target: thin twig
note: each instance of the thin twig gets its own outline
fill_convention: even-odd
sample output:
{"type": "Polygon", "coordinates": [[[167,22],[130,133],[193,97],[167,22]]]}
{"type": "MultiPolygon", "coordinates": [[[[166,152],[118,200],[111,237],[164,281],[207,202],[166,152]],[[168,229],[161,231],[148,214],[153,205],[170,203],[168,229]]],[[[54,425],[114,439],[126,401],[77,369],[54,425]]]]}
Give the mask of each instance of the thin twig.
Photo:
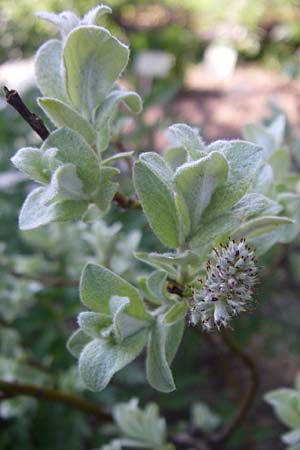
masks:
{"type": "Polygon", "coordinates": [[[8,328],[12,329],[14,328],[12,324],[4,319],[0,317],[0,326],[5,327],[3,328],[8,328]]]}
{"type": "Polygon", "coordinates": [[[0,402],[11,398],[14,397],[10,394],[4,394],[0,393],[0,402]]]}
{"type": "MultiPolygon", "coordinates": [[[[19,361],[21,363],[23,363],[41,372],[48,374],[48,375],[52,375],[52,372],[50,367],[42,363],[34,357],[29,354],[27,354],[16,360],[19,361]]],[[[28,351],[27,349],[23,347],[24,352],[28,351]]]]}
{"type": "Polygon", "coordinates": [[[6,98],[6,102],[14,108],[23,118],[38,135],[44,140],[50,135],[49,131],[40,117],[34,113],[31,112],[24,103],[20,96],[16,90],[10,90],[5,86],[3,87],[6,98]]]}
{"type": "MultiPolygon", "coordinates": [[[[45,365],[35,358],[31,352],[31,350],[27,348],[21,336],[20,337],[19,343],[21,350],[22,348],[23,352],[20,357],[17,358],[16,361],[23,363],[32,367],[38,370],[48,374],[51,374],[51,369],[49,366],[45,365]]],[[[13,322],[9,322],[4,319],[0,316],[0,327],[10,329],[16,331],[18,334],[18,330],[15,326],[13,322]]]]}
{"type": "MultiPolygon", "coordinates": [[[[39,136],[44,140],[49,136],[50,132],[46,127],[42,119],[34,113],[31,112],[25,104],[16,90],[10,90],[5,86],[3,87],[6,98],[6,102],[12,106],[22,117],[39,136]]],[[[137,198],[134,196],[128,198],[124,196],[119,192],[117,192],[113,199],[118,206],[123,209],[140,209],[141,206],[137,198]]],[[[62,285],[65,283],[59,284],[57,285],[62,285]]]]}
{"type": "Polygon", "coordinates": [[[56,276],[33,275],[26,273],[17,271],[0,264],[0,267],[2,267],[8,271],[10,275],[16,278],[39,282],[40,283],[47,286],[58,287],[77,287],[79,283],[79,279],[56,276]]]}
{"type": "Polygon", "coordinates": [[[291,245],[290,247],[287,243],[284,248],[284,251],[282,261],[282,265],[281,265],[285,272],[286,278],[287,283],[292,287],[298,287],[297,281],[295,278],[293,271],[293,266],[290,257],[290,251],[291,245]]]}
{"type": "Polygon", "coordinates": [[[237,410],[227,424],[220,430],[214,433],[211,437],[211,441],[219,444],[224,442],[229,439],[234,432],[244,419],[249,410],[249,409],[252,404],[259,385],[259,378],[257,368],[255,363],[251,356],[241,348],[229,333],[223,329],[221,333],[224,342],[230,351],[238,357],[249,370],[251,379],[237,410]]]}
{"type": "Polygon", "coordinates": [[[194,327],[194,329],[197,329],[199,334],[211,347],[217,351],[214,356],[219,369],[218,372],[222,372],[224,374],[223,378],[225,378],[228,385],[228,390],[237,394],[240,394],[236,377],[236,373],[232,374],[230,367],[229,360],[229,355],[232,353],[228,351],[218,351],[218,344],[214,338],[214,334],[203,331],[198,327],[194,327]]]}
{"type": "Polygon", "coordinates": [[[11,269],[10,274],[16,278],[20,278],[39,282],[42,284],[49,286],[56,287],[74,287],[78,286],[80,280],[76,279],[68,278],[56,276],[35,276],[21,272],[19,272],[12,270],[11,269]]]}
{"type": "Polygon", "coordinates": [[[192,449],[190,448],[197,450],[211,450],[211,448],[208,443],[204,440],[197,439],[186,433],[179,433],[172,436],[168,439],[175,445],[176,450],[183,449],[192,449]]]}
{"type": "Polygon", "coordinates": [[[105,422],[112,420],[111,415],[95,403],[78,396],[74,395],[50,388],[43,387],[32,384],[23,383],[0,380],[0,391],[4,397],[8,396],[12,397],[19,396],[28,396],[36,398],[40,400],[44,400],[58,403],[62,403],[66,405],[92,415],[100,419],[105,422]]]}

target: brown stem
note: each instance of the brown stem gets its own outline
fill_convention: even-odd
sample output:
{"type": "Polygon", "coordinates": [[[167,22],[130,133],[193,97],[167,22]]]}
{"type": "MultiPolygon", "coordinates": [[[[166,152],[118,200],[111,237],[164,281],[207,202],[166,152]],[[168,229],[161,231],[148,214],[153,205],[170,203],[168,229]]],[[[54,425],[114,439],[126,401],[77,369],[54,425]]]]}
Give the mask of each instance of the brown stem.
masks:
{"type": "MultiPolygon", "coordinates": [[[[31,355],[30,354],[26,354],[20,358],[19,359],[20,362],[25,364],[37,370],[47,374],[51,376],[52,372],[50,367],[42,363],[31,355]]],[[[29,351],[25,348],[23,348],[24,352],[28,352],[29,351]]]]}
{"type": "Polygon", "coordinates": [[[208,443],[204,440],[199,440],[199,438],[196,439],[189,434],[183,433],[178,433],[177,435],[171,436],[169,440],[175,445],[176,450],[183,449],[190,449],[192,448],[196,450],[211,450],[211,448],[208,443]]]}
{"type": "Polygon", "coordinates": [[[0,393],[0,402],[11,398],[13,396],[10,394],[4,394],[0,393]]]}
{"type": "Polygon", "coordinates": [[[128,198],[124,196],[120,192],[116,192],[114,196],[113,200],[120,208],[125,209],[141,209],[141,205],[138,200],[135,196],[128,197],[128,198]]]}
{"type": "Polygon", "coordinates": [[[219,444],[229,439],[233,433],[242,422],[244,419],[253,401],[259,385],[259,378],[257,368],[255,363],[251,356],[241,348],[229,333],[223,329],[221,333],[224,342],[230,351],[236,355],[249,370],[251,379],[242,399],[241,400],[237,410],[227,424],[220,430],[214,433],[211,437],[211,441],[219,444]]]}
{"type": "MultiPolygon", "coordinates": [[[[36,281],[48,286],[59,287],[77,287],[79,283],[79,279],[68,278],[56,276],[37,276],[21,272],[16,271],[13,269],[9,269],[8,267],[9,272],[13,277],[23,279],[36,281]]],[[[0,265],[0,267],[4,267],[2,266],[0,265]]]]}
{"type": "MultiPolygon", "coordinates": [[[[51,375],[51,371],[50,367],[45,365],[38,360],[31,354],[31,350],[28,349],[23,341],[23,340],[20,336],[20,340],[19,344],[23,352],[22,356],[20,356],[17,360],[38,370],[44,372],[51,375]]],[[[0,318],[0,327],[6,328],[17,331],[18,332],[17,328],[13,325],[15,324],[7,321],[1,317],[0,318]]]]}
{"type": "Polygon", "coordinates": [[[198,327],[193,327],[196,328],[200,331],[201,337],[205,339],[210,346],[216,351],[215,356],[216,362],[218,366],[218,372],[222,372],[225,378],[228,385],[228,390],[235,393],[238,397],[240,393],[238,388],[238,384],[235,372],[233,375],[229,363],[229,355],[231,354],[228,350],[224,351],[218,350],[218,344],[214,338],[214,334],[201,331],[198,327]]]}
{"type": "MultiPolygon", "coordinates": [[[[6,98],[6,102],[12,106],[41,138],[43,140],[47,139],[50,133],[46,127],[42,119],[34,113],[31,112],[25,104],[16,90],[10,90],[5,86],[3,87],[6,98]]],[[[118,191],[113,198],[117,205],[123,209],[140,209],[141,205],[135,196],[127,198],[120,193],[118,191]]],[[[64,285],[63,281],[62,284],[59,283],[55,285],[64,285]]],[[[43,283],[46,284],[51,284],[49,283],[43,283]]]]}
{"type": "Polygon", "coordinates": [[[7,328],[9,328],[13,329],[14,328],[12,324],[4,319],[0,317],[0,326],[7,328]]]}
{"type": "Polygon", "coordinates": [[[292,247],[287,244],[284,247],[284,251],[282,259],[282,268],[284,269],[287,283],[292,287],[298,287],[297,281],[294,276],[292,263],[290,257],[290,248],[292,247]]]}
{"type": "Polygon", "coordinates": [[[74,395],[50,388],[43,387],[32,384],[23,383],[0,380],[0,391],[4,397],[9,396],[9,397],[22,396],[28,396],[43,400],[54,402],[61,403],[84,412],[95,416],[105,422],[112,420],[111,415],[95,403],[78,396],[74,395]]]}
{"type": "Polygon", "coordinates": [[[7,103],[13,107],[23,118],[30,126],[44,141],[50,134],[42,119],[34,113],[31,112],[24,103],[20,96],[16,90],[10,90],[5,86],[3,87],[7,103]]]}

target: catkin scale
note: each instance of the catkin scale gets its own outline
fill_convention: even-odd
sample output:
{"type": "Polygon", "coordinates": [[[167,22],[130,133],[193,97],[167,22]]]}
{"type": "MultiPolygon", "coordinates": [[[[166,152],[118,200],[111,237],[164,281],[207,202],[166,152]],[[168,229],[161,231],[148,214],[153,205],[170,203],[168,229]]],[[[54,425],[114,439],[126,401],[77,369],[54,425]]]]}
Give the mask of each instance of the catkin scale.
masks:
{"type": "Polygon", "coordinates": [[[230,320],[241,312],[247,310],[253,301],[253,289],[257,281],[257,269],[253,250],[246,244],[245,239],[241,239],[238,243],[229,238],[228,244],[220,246],[220,249],[214,249],[214,255],[207,263],[207,272],[206,279],[201,281],[202,287],[194,290],[193,298],[190,310],[190,322],[194,325],[200,322],[202,326],[205,330],[210,330],[214,328],[228,327],[230,320]]]}

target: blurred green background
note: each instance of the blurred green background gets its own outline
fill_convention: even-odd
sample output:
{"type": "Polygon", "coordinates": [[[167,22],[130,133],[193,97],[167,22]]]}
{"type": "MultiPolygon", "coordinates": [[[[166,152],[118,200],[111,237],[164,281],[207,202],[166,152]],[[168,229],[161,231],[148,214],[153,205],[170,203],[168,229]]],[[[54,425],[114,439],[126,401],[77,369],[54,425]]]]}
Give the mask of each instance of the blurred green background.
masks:
{"type": "MultiPolygon", "coordinates": [[[[221,25],[228,29],[227,35],[234,43],[243,58],[248,59],[266,58],[276,64],[289,60],[291,52],[299,46],[300,37],[299,24],[300,13],[298,0],[235,0],[228,1],[222,0],[167,0],[163,1],[143,0],[130,1],[111,0],[105,2],[113,8],[113,20],[107,20],[112,24],[121,26],[120,34],[125,32],[130,41],[133,52],[141,48],[157,48],[171,51],[180,54],[184,49],[188,53],[184,55],[190,62],[199,60],[208,40],[215,37],[221,25]]],[[[33,14],[39,10],[49,10],[58,12],[64,9],[74,10],[80,15],[97,3],[90,0],[18,0],[14,2],[7,0],[1,0],[0,20],[1,26],[0,57],[2,61],[19,57],[31,56],[34,49],[50,35],[51,26],[35,19],[33,14]]]]}
{"type": "MultiPolygon", "coordinates": [[[[194,402],[203,401],[224,418],[229,417],[248,377],[238,361],[228,355],[217,335],[200,335],[189,328],[174,364],[177,391],[167,395],[159,394],[148,387],[144,379],[143,357],[120,373],[109,388],[99,394],[92,394],[84,390],[78,379],[75,362],[65,349],[65,342],[76,327],[74,318],[81,308],[76,287],[52,285],[50,277],[76,281],[87,259],[108,265],[130,281],[147,271],[147,267],[131,258],[135,248],[157,250],[159,245],[139,212],[134,211],[123,213],[114,209],[105,222],[96,225],[70,224],[55,224],[34,232],[20,233],[17,226],[18,213],[25,195],[31,187],[29,182],[13,170],[9,159],[19,147],[38,144],[38,139],[1,97],[0,104],[0,378],[40,384],[91,398],[107,406],[137,396],[143,404],[150,400],[158,403],[172,431],[184,429],[189,421],[189,411],[194,402]]],[[[300,2],[295,0],[214,0],[125,1],[116,0],[105,2],[113,8],[113,16],[103,18],[102,23],[131,46],[131,60],[124,82],[135,87],[143,96],[145,103],[144,112],[120,139],[123,146],[137,151],[160,150],[165,142],[163,131],[173,121],[186,121],[200,127],[206,140],[240,137],[245,123],[263,118],[268,111],[267,100],[271,97],[284,111],[290,124],[285,144],[295,153],[293,170],[299,169],[300,81],[300,2]],[[160,69],[155,73],[141,61],[141,55],[149,58],[149,50],[164,52],[154,54],[154,58],[162,57],[160,69]],[[222,48],[227,50],[223,59],[210,51],[222,48]]],[[[291,384],[300,367],[299,358],[300,309],[299,295],[300,237],[294,244],[276,246],[260,261],[261,283],[257,293],[257,308],[252,314],[243,316],[234,323],[236,338],[255,355],[261,376],[260,394],[250,415],[228,444],[229,449],[262,450],[284,449],[279,437],[284,429],[275,419],[270,408],[262,401],[262,394],[272,388],[291,384]]],[[[116,431],[113,425],[102,425],[94,418],[65,406],[24,397],[0,400],[0,450],[80,450],[96,448],[114,436],[116,431]]],[[[51,25],[36,18],[33,13],[40,10],[60,11],[69,8],[80,15],[97,3],[89,0],[0,0],[0,84],[11,82],[9,89],[18,88],[30,109],[41,114],[35,102],[38,92],[32,84],[32,56],[39,45],[56,32],[51,25]],[[9,66],[26,59],[25,66],[9,66]]],[[[126,193],[132,190],[124,166],[121,189],[126,193]]]]}

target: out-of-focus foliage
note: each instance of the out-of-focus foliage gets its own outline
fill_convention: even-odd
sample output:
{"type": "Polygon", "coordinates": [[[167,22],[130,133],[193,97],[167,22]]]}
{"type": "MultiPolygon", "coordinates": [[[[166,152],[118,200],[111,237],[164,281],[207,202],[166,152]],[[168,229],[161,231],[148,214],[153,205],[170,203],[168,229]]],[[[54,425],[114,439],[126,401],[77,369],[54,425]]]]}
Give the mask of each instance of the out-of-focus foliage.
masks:
{"type": "MultiPolygon", "coordinates": [[[[48,386],[55,386],[67,391],[84,395],[83,386],[79,383],[77,371],[72,358],[65,349],[65,343],[75,325],[73,318],[81,308],[78,303],[76,289],[71,287],[53,287],[40,281],[17,278],[11,272],[27,274],[31,277],[62,277],[68,279],[77,279],[85,260],[99,264],[106,264],[131,282],[137,275],[145,277],[148,267],[128,258],[139,244],[141,250],[160,248],[149,231],[144,225],[142,236],[134,230],[142,222],[137,212],[121,213],[114,209],[107,219],[107,224],[119,221],[121,225],[108,226],[101,222],[94,225],[72,224],[54,224],[35,232],[21,233],[17,231],[17,212],[28,186],[28,182],[21,181],[13,188],[1,190],[2,212],[6,211],[6,222],[1,224],[1,240],[6,241],[6,247],[2,251],[1,262],[5,267],[1,274],[1,317],[10,327],[1,325],[1,374],[8,380],[17,377],[21,381],[32,381],[48,386]]],[[[29,450],[49,450],[54,447],[64,450],[66,445],[71,450],[96,448],[120,436],[115,429],[107,426],[95,426],[81,413],[62,406],[39,402],[33,399],[17,399],[4,401],[1,415],[5,416],[5,430],[1,432],[1,448],[18,450],[20,445],[29,450]],[[71,427],[74,433],[67,433],[71,427]]],[[[206,361],[208,357],[206,344],[192,331],[188,331],[184,343],[174,364],[177,382],[177,393],[166,396],[155,394],[145,385],[143,371],[139,361],[116,377],[114,384],[98,396],[100,402],[109,406],[114,402],[127,401],[133,395],[158,402],[166,419],[177,414],[180,418],[187,417],[191,403],[207,401],[210,405],[215,402],[213,410],[224,418],[230,414],[231,406],[223,393],[216,398],[209,391],[211,378],[206,361]],[[193,385],[199,383],[197,399],[193,385]]],[[[276,327],[274,333],[282,333],[296,352],[294,337],[300,330],[296,322],[286,330],[289,317],[281,315],[279,306],[275,302],[272,312],[275,316],[261,320],[259,310],[236,325],[236,332],[242,342],[259,333],[265,336],[267,352],[279,352],[273,338],[271,343],[265,327],[276,327]]],[[[1,114],[2,123],[7,124],[14,120],[14,134],[8,125],[3,128],[2,141],[5,157],[0,160],[4,171],[11,170],[6,161],[19,144],[20,136],[26,135],[27,127],[10,109],[1,114]]],[[[194,407],[192,416],[196,425],[205,428],[214,426],[218,421],[214,414],[210,419],[206,411],[203,424],[203,405],[194,407]]],[[[263,296],[272,303],[272,289],[268,278],[262,285],[263,296]]],[[[264,258],[267,265],[278,257],[279,248],[274,247],[264,258]]],[[[267,438],[261,429],[256,441],[262,444],[267,438]]],[[[26,139],[26,145],[35,144],[35,139],[30,132],[26,139]]],[[[278,269],[279,277],[284,277],[283,269],[278,269]]],[[[295,268],[299,262],[299,256],[295,255],[295,268]]],[[[244,437],[235,438],[242,444],[244,437]]],[[[275,430],[268,433],[275,435],[275,430]]],[[[178,424],[179,431],[182,425],[178,424]]]]}
{"type": "Polygon", "coordinates": [[[283,424],[290,428],[290,431],[286,433],[282,436],[282,440],[287,446],[288,444],[287,450],[298,450],[300,447],[300,379],[299,374],[296,376],[295,388],[280,388],[267,393],[265,397],[266,402],[272,406],[277,417],[283,424]]]}
{"type": "Polygon", "coordinates": [[[271,197],[282,205],[282,213],[285,214],[289,211],[289,216],[294,219],[294,223],[285,227],[281,227],[268,234],[268,238],[262,234],[254,244],[261,249],[269,249],[274,241],[285,243],[292,241],[299,233],[300,211],[300,191],[299,176],[291,170],[293,167],[293,160],[290,160],[289,151],[293,158],[297,158],[298,149],[297,143],[293,140],[288,147],[287,141],[289,129],[284,114],[277,108],[273,106],[274,110],[271,119],[267,120],[265,124],[249,124],[245,126],[244,137],[248,140],[264,147],[265,161],[254,183],[254,188],[258,189],[271,197]]]}
{"type": "MultiPolygon", "coordinates": [[[[184,52],[183,59],[191,61],[201,55],[206,39],[219,39],[233,42],[245,57],[253,57],[267,53],[274,62],[277,57],[286,60],[290,53],[300,41],[300,33],[297,24],[299,20],[299,0],[288,0],[284,2],[277,0],[236,0],[229,2],[222,0],[213,1],[205,0],[162,0],[158,1],[138,0],[110,0],[107,4],[114,8],[114,15],[120,19],[121,26],[129,27],[126,31],[130,39],[133,55],[138,49],[153,48],[169,50],[178,56],[184,52]]],[[[88,9],[94,6],[95,2],[91,0],[20,0],[13,2],[6,0],[2,0],[0,16],[2,35],[0,44],[1,50],[1,59],[14,58],[22,55],[28,56],[44,40],[51,28],[32,20],[33,14],[38,10],[51,10],[55,12],[64,9],[74,10],[81,15],[88,9]]],[[[118,32],[123,35],[121,29],[117,27],[118,32]]],[[[180,63],[176,68],[180,71],[180,63]]]]}
{"type": "MultiPolygon", "coordinates": [[[[3,243],[0,259],[0,378],[34,383],[47,387],[54,387],[90,398],[79,380],[74,361],[65,348],[66,340],[76,328],[75,317],[81,310],[76,289],[72,286],[79,278],[82,267],[87,261],[108,267],[131,283],[139,276],[141,289],[155,303],[165,280],[158,271],[149,277],[149,266],[142,263],[146,251],[162,251],[162,247],[152,234],[141,215],[134,211],[123,213],[114,208],[106,218],[96,224],[53,224],[34,232],[20,233],[17,229],[17,213],[23,199],[31,188],[31,184],[23,178],[16,178],[8,161],[18,147],[37,146],[39,142],[23,121],[10,109],[0,111],[1,172],[10,177],[0,191],[0,239],[3,243]],[[139,247],[139,262],[131,255],[139,247]],[[52,284],[53,278],[62,280],[62,286],[52,284]]],[[[137,24],[136,13],[151,3],[111,1],[117,13],[128,25],[127,35],[132,45],[132,59],[141,49],[163,49],[177,55],[177,62],[171,73],[175,92],[186,61],[200,58],[205,44],[199,34],[200,30],[231,19],[236,23],[250,27],[249,42],[237,39],[234,43],[247,55],[257,55],[264,35],[257,26],[267,20],[285,20],[287,34],[280,34],[280,52],[284,57],[299,40],[295,24],[295,2],[225,2],[193,1],[182,2],[168,1],[159,4],[186,10],[188,23],[194,24],[191,32],[183,22],[172,22],[164,29],[130,30],[130,24],[137,24]],[[266,14],[271,4],[272,15],[266,14]]],[[[159,404],[163,415],[175,431],[186,428],[190,407],[194,402],[190,422],[206,431],[214,430],[234,410],[225,390],[226,366],[215,370],[216,359],[207,349],[210,344],[202,339],[192,330],[188,330],[173,366],[176,374],[177,392],[167,396],[154,392],[145,383],[144,371],[139,360],[116,376],[113,384],[95,398],[108,408],[116,402],[127,401],[134,395],[143,399],[141,409],[131,404],[134,414],[142,415],[146,402],[153,401],[159,404]],[[204,402],[213,405],[213,413],[204,402]]],[[[111,449],[120,449],[119,432],[113,425],[103,426],[91,418],[64,406],[45,403],[22,397],[3,401],[0,406],[1,428],[0,449],[7,450],[66,450],[78,450],[100,447],[112,439],[111,449]]],[[[280,353],[282,335],[291,353],[299,356],[298,340],[299,330],[297,303],[291,300],[293,285],[283,292],[284,306],[275,297],[277,286],[293,277],[297,279],[300,261],[299,254],[290,247],[278,243],[259,261],[263,267],[276,267],[263,280],[258,299],[264,299],[256,312],[243,318],[234,328],[241,343],[255,337],[260,351],[268,360],[280,353]],[[286,256],[288,250],[291,267],[276,265],[277,261],[286,256]]],[[[262,125],[255,124],[247,138],[265,148],[265,165],[261,172],[269,175],[263,188],[273,200],[283,206],[281,214],[296,218],[296,224],[283,226],[271,242],[264,237],[261,241],[268,247],[276,241],[285,243],[297,234],[299,221],[299,174],[295,169],[294,160],[300,162],[300,142],[280,125],[281,115],[277,115],[262,125]]],[[[16,48],[21,44],[23,55],[31,55],[33,49],[53,32],[53,28],[32,18],[32,12],[38,9],[76,9],[80,14],[95,3],[87,1],[63,1],[47,0],[9,2],[2,0],[1,17],[3,23],[2,58],[19,56],[21,51],[16,48]]],[[[279,436],[273,424],[266,432],[264,423],[254,416],[256,423],[255,440],[259,449],[273,435],[279,436]]],[[[128,140],[139,152],[146,128],[142,120],[137,118],[138,127],[128,140]]],[[[150,94],[145,104],[165,100],[166,79],[156,84],[158,95],[150,94]]],[[[155,255],[150,255],[151,262],[176,273],[169,254],[160,259],[155,255]]],[[[234,448],[248,444],[246,435],[237,434],[230,444],[234,448]]],[[[132,187],[125,174],[126,164],[121,162],[122,188],[130,192],[132,187]]],[[[37,92],[30,92],[24,98],[29,107],[36,110],[34,103],[37,92]]],[[[230,385],[238,375],[235,367],[228,376],[230,385]]],[[[125,33],[115,24],[116,33],[124,38],[125,33]]],[[[159,445],[165,443],[163,429],[159,437],[159,445]]],[[[129,80],[136,80],[130,69],[129,80]]],[[[300,244],[298,235],[294,248],[300,244]]]]}

